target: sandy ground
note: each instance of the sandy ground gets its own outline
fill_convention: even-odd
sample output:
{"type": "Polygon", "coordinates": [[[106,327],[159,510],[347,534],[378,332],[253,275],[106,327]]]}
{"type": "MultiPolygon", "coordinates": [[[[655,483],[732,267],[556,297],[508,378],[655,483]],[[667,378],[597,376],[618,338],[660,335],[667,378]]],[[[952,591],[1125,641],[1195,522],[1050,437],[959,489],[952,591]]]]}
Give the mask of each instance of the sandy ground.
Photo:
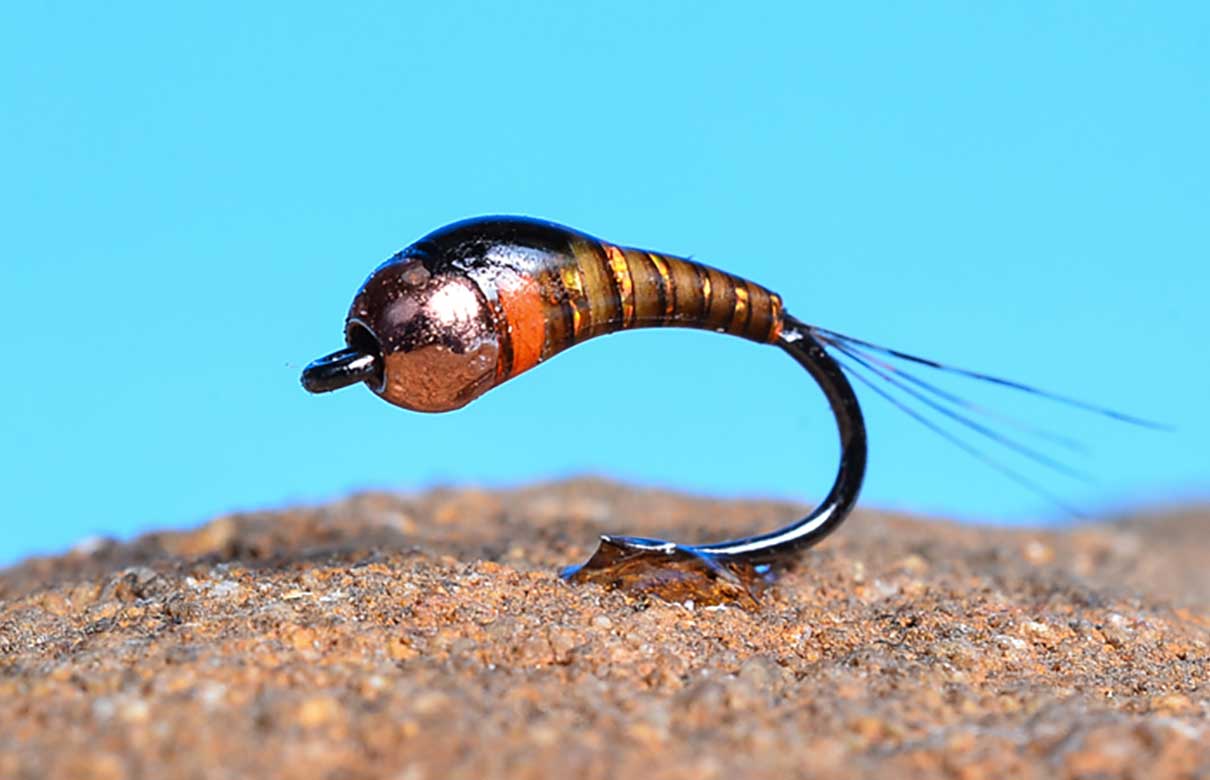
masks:
{"type": "Polygon", "coordinates": [[[998,530],[863,511],[762,595],[757,606],[705,607],[560,581],[557,569],[588,557],[600,532],[616,532],[700,541],[779,525],[797,510],[785,505],[710,501],[582,480],[503,493],[445,490],[419,496],[363,495],[329,506],[218,518],[194,532],[152,534],[128,544],[96,543],[57,558],[32,560],[0,574],[0,778],[384,777],[417,780],[452,777],[702,778],[867,777],[1210,777],[1210,508],[1051,532],[998,530]]]}

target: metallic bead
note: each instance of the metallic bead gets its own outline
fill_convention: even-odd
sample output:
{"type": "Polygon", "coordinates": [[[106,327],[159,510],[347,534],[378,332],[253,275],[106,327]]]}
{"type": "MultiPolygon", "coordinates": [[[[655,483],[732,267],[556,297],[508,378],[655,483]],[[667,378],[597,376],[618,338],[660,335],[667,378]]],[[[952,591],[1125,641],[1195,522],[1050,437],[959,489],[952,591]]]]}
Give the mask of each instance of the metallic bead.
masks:
{"type": "Polygon", "coordinates": [[[437,412],[460,408],[492,387],[496,379],[499,345],[492,312],[478,286],[464,275],[430,273],[419,257],[400,255],[381,265],[362,286],[351,305],[346,324],[346,342],[351,346],[380,356],[378,374],[366,384],[387,402],[416,411],[437,412]]]}

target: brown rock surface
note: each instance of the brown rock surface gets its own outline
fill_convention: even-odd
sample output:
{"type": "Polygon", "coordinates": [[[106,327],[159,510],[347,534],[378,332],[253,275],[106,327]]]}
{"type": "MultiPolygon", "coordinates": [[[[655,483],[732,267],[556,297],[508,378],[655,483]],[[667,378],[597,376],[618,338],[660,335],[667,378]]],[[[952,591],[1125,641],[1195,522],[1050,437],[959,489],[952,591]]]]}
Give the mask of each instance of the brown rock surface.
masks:
{"type": "Polygon", "coordinates": [[[1206,777],[1210,765],[1210,510],[1054,531],[988,529],[861,511],[761,597],[759,610],[696,607],[562,583],[557,567],[586,558],[600,532],[621,532],[695,541],[781,524],[796,510],[786,505],[707,501],[586,480],[508,492],[438,491],[415,497],[367,494],[325,507],[222,517],[193,532],[151,534],[131,543],[92,545],[59,558],[32,560],[0,574],[0,778],[316,777],[320,778],[573,777],[735,778],[794,777],[1206,777]]]}

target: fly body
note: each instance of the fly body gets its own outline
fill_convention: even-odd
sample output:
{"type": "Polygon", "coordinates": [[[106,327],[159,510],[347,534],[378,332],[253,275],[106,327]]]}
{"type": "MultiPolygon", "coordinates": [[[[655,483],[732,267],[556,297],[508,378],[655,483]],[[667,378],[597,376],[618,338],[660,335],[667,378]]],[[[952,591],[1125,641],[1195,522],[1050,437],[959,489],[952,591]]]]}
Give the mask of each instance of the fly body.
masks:
{"type": "Polygon", "coordinates": [[[867,457],[866,430],[860,406],[846,373],[967,451],[1034,490],[1046,490],[940,425],[912,404],[919,405],[992,442],[1058,471],[1073,471],[1038,448],[1000,430],[1002,424],[1053,440],[1059,438],[966,400],[911,372],[909,364],[1007,386],[1131,423],[1155,427],[1153,423],[1008,380],[943,364],[802,322],[785,312],[780,296],[758,284],[689,259],[614,244],[554,223],[519,217],[487,217],[458,222],[429,234],[378,266],[355,295],[345,323],[345,348],[312,363],[302,373],[303,386],[316,393],[362,382],[391,404],[418,411],[437,412],[459,408],[483,393],[568,348],[599,335],[646,327],[687,327],[721,332],[782,349],[808,372],[827,398],[837,425],[842,450],[838,471],[829,494],[803,519],[770,533],[695,547],[657,540],[612,536],[602,538],[612,563],[633,556],[691,558],[725,574],[728,564],[762,565],[783,560],[820,541],[841,524],[856,502],[863,481],[867,457]]]}

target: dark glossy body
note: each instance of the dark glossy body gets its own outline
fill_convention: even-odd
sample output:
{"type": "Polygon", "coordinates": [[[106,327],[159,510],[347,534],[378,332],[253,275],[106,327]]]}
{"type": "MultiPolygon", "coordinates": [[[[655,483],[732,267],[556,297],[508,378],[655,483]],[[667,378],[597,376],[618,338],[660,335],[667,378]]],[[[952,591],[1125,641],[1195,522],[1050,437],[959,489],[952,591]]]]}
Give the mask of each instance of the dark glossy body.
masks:
{"type": "Polygon", "coordinates": [[[486,390],[589,338],[632,328],[674,326],[710,329],[766,343],[776,342],[782,325],[781,299],[764,288],[721,271],[681,258],[617,246],[548,222],[515,218],[482,218],[453,224],[431,233],[388,260],[374,272],[354,301],[348,320],[350,342],[372,336],[389,356],[407,352],[409,364],[418,362],[417,350],[434,343],[450,355],[424,357],[427,364],[419,373],[445,372],[448,382],[408,383],[394,387],[387,383],[378,392],[390,402],[420,411],[440,411],[460,407],[486,390]],[[464,361],[449,359],[452,354],[466,356],[464,361]],[[399,304],[408,299],[417,306],[399,304]]]}
{"type": "Polygon", "coordinates": [[[858,402],[846,377],[808,327],[785,314],[779,296],[749,281],[687,259],[614,245],[553,223],[514,217],[490,217],[459,222],[433,232],[384,262],[362,286],[351,305],[346,323],[347,349],[315,362],[304,373],[303,384],[316,393],[361,380],[392,404],[419,411],[443,411],[461,407],[484,392],[569,347],[598,335],[644,327],[685,327],[711,330],[781,347],[799,362],[823,389],[838,423],[842,449],[840,470],[828,496],[806,519],[766,535],[693,548],[662,541],[612,537],[611,543],[642,553],[690,553],[715,561],[766,562],[813,544],[839,525],[854,504],[862,482],[866,460],[865,430],[858,402]]]}

